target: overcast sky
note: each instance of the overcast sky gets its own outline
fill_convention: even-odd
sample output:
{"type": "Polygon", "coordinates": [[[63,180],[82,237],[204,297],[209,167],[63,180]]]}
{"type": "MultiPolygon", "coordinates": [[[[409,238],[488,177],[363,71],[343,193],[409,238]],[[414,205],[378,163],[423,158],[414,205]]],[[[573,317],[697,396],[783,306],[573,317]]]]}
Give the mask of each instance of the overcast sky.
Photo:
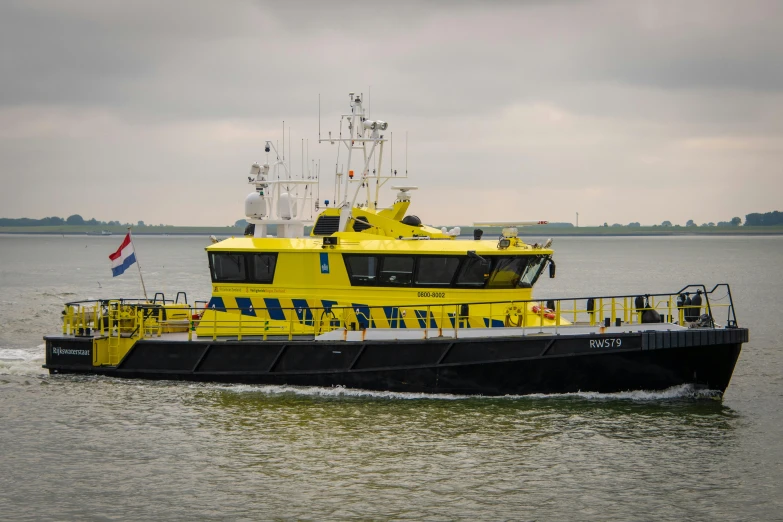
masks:
{"type": "Polygon", "coordinates": [[[263,141],[281,139],[282,119],[292,126],[293,164],[298,165],[301,139],[310,139],[310,157],[322,160],[322,197],[330,199],[336,147],[317,145],[319,92],[322,100],[322,131],[337,130],[338,114],[347,110],[347,92],[371,92],[372,117],[388,121],[395,140],[394,167],[404,166],[404,134],[409,131],[408,184],[419,185],[411,211],[432,224],[468,224],[474,221],[543,219],[573,222],[578,211],[581,225],[695,220],[698,224],[783,208],[783,1],[591,1],[371,2],[94,0],[1,0],[0,17],[0,217],[67,216],[76,212],[86,218],[181,225],[226,225],[242,218],[250,163],[264,160],[263,141]]]}

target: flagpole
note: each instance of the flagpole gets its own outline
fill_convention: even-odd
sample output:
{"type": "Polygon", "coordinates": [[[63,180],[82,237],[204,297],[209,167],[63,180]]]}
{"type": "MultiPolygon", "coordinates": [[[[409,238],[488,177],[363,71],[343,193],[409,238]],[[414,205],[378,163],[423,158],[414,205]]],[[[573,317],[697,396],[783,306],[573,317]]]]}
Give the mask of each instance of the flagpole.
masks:
{"type": "Polygon", "coordinates": [[[145,300],[149,300],[147,295],[146,290],[143,279],[140,264],[139,257],[135,248],[135,244],[133,242],[131,231],[131,227],[128,227],[128,234],[130,238],[130,241],[133,246],[134,254],[136,258],[136,262],[138,269],[141,282],[145,299],[145,300]]]}

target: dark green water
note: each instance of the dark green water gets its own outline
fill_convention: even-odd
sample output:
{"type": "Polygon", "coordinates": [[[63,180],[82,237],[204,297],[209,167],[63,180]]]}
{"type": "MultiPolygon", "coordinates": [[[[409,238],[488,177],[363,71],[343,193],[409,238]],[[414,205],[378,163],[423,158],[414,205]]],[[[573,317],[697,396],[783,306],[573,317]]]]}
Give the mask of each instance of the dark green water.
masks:
{"type": "MultiPolygon", "coordinates": [[[[133,271],[112,280],[106,257],[120,239],[113,237],[0,237],[0,520],[290,519],[563,520],[774,520],[783,514],[783,363],[779,306],[783,292],[783,238],[564,238],[555,240],[558,279],[541,281],[538,297],[676,290],[688,282],[731,283],[740,324],[751,328],[751,343],[746,344],[723,402],[698,397],[685,387],[660,393],[590,394],[504,398],[463,398],[374,393],[335,389],[203,385],[44,375],[42,335],[56,329],[62,303],[79,297],[136,296],[142,292],[133,271]]],[[[202,238],[138,238],[136,242],[147,286],[172,294],[180,288],[201,299],[210,291],[202,238]]]]}

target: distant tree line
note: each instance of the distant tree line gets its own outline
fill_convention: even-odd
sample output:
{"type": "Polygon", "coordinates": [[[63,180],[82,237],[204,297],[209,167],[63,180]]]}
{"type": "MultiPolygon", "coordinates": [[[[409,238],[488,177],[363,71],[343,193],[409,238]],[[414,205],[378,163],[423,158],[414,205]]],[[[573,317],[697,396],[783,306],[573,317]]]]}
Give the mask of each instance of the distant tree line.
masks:
{"type": "MultiPolygon", "coordinates": [[[[737,217],[733,217],[730,221],[721,221],[716,224],[715,222],[704,223],[701,225],[696,224],[695,220],[688,220],[686,223],[686,227],[716,227],[736,227],[741,226],[742,222],[741,218],[737,217]]],[[[666,225],[661,226],[671,226],[671,222],[663,222],[670,224],[666,225]]]]}
{"type": "MultiPolygon", "coordinates": [[[[777,211],[762,214],[758,213],[753,213],[746,215],[744,226],[779,226],[783,225],[783,212],[777,211]]],[[[685,227],[737,227],[743,224],[740,217],[734,217],[728,221],[710,222],[699,225],[693,220],[687,220],[685,227]]],[[[680,225],[673,225],[671,221],[665,220],[659,225],[652,225],[652,227],[680,227],[680,225]]],[[[640,227],[640,222],[632,222],[627,225],[623,225],[618,223],[611,225],[611,227],[640,227]]],[[[609,223],[604,223],[602,227],[609,227],[609,223]]]]}
{"type": "MultiPolygon", "coordinates": [[[[61,226],[65,225],[84,226],[131,226],[130,223],[122,223],[119,221],[101,221],[94,218],[86,220],[80,215],[74,214],[64,219],[60,217],[53,216],[40,219],[26,218],[0,218],[0,226],[61,226]]],[[[136,226],[141,227],[147,226],[143,221],[138,221],[136,226]]],[[[162,224],[159,226],[166,226],[162,224]]]]}
{"type": "MultiPolygon", "coordinates": [[[[742,225],[742,221],[740,217],[735,217],[728,221],[722,221],[717,223],[711,222],[700,225],[696,224],[693,220],[688,220],[685,226],[688,227],[736,227],[742,225]]],[[[610,225],[605,222],[601,227],[641,227],[642,225],[638,222],[632,222],[626,225],[624,225],[617,223],[610,225]]],[[[673,224],[670,220],[665,220],[660,225],[656,224],[651,226],[654,228],[663,227],[661,228],[676,227],[682,227],[678,224],[673,224]]],[[[746,225],[750,225],[747,222],[746,225]]]]}
{"type": "Polygon", "coordinates": [[[746,215],[745,226],[772,226],[783,225],[783,212],[777,211],[773,211],[762,214],[758,213],[753,213],[746,215]]]}

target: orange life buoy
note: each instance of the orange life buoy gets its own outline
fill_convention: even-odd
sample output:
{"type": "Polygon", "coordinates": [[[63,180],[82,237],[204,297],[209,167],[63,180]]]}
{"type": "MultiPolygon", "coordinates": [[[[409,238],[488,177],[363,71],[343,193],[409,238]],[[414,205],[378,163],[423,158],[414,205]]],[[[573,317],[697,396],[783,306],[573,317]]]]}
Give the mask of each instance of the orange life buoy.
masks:
{"type": "Polygon", "coordinates": [[[554,320],[556,316],[553,310],[547,308],[543,308],[537,305],[534,305],[531,310],[536,314],[540,314],[547,319],[554,320]]]}

